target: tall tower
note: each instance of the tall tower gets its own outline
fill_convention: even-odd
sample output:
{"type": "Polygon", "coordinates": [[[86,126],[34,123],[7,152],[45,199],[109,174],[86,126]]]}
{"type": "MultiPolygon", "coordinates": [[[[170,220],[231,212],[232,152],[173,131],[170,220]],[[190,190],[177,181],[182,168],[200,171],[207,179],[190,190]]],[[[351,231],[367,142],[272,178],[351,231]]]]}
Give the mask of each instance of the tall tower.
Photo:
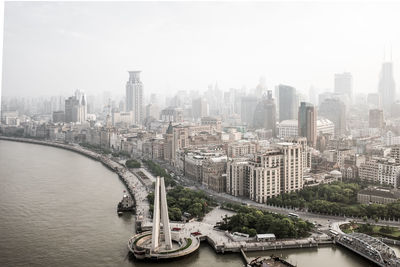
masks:
{"type": "Polygon", "coordinates": [[[156,179],[154,201],[153,219],[152,236],[152,242],[151,249],[153,252],[158,250],[161,245],[161,234],[160,227],[161,229],[160,222],[163,226],[163,234],[165,242],[165,247],[167,250],[172,249],[172,244],[170,227],[169,222],[168,209],[166,195],[165,185],[164,181],[164,177],[157,177],[156,179]]]}
{"type": "Polygon", "coordinates": [[[307,141],[309,145],[315,147],[316,145],[317,133],[316,129],[317,119],[317,115],[315,107],[312,104],[304,102],[301,102],[298,113],[298,132],[299,136],[307,137],[307,141]]]}
{"type": "Polygon", "coordinates": [[[296,89],[293,87],[285,85],[278,85],[276,92],[277,92],[278,103],[279,115],[279,121],[297,119],[297,111],[298,105],[296,93],[296,89]]]}
{"type": "Polygon", "coordinates": [[[346,133],[346,107],[344,103],[340,100],[335,98],[326,98],[319,106],[319,115],[323,117],[328,119],[334,123],[335,127],[335,134],[336,136],[340,136],[346,133]]]}
{"type": "Polygon", "coordinates": [[[264,95],[262,100],[258,103],[255,109],[254,114],[253,124],[254,128],[258,129],[259,128],[264,128],[267,130],[271,130],[274,137],[276,136],[276,107],[274,99],[272,97],[272,91],[268,90],[266,95],[264,95]]]}
{"type": "Polygon", "coordinates": [[[396,93],[395,82],[393,76],[393,66],[392,62],[384,62],[381,70],[379,84],[379,88],[378,88],[382,103],[383,109],[387,112],[389,111],[392,104],[396,99],[396,93]]]}
{"type": "Polygon", "coordinates": [[[140,79],[140,75],[141,71],[128,71],[129,75],[129,79],[126,85],[126,112],[133,111],[133,119],[132,123],[138,125],[142,123],[144,118],[143,109],[143,85],[140,79]]]}
{"type": "Polygon", "coordinates": [[[353,78],[350,72],[345,72],[343,73],[339,73],[335,74],[334,79],[334,92],[337,93],[341,94],[345,94],[348,96],[350,103],[352,102],[353,94],[353,78]]]}

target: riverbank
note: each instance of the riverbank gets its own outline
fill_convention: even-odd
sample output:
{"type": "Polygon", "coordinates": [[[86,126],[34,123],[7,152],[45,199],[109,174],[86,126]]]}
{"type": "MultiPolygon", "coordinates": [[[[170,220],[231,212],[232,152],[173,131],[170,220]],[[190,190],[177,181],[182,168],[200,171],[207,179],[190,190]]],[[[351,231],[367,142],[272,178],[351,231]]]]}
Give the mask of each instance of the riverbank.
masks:
{"type": "MultiPolygon", "coordinates": [[[[105,156],[78,146],[39,140],[23,138],[17,138],[0,136],[0,140],[4,140],[22,142],[50,146],[64,149],[75,152],[101,162],[105,166],[112,171],[116,172],[134,198],[137,209],[137,217],[141,222],[142,225],[150,226],[151,220],[149,213],[149,204],[146,198],[148,193],[147,188],[137,176],[132,173],[124,166],[116,162],[105,156]]],[[[234,252],[239,253],[241,248],[245,251],[272,250],[290,248],[317,247],[322,244],[332,243],[325,238],[322,240],[312,238],[312,239],[289,240],[272,242],[236,242],[232,240],[223,232],[217,231],[213,229],[214,225],[198,222],[195,226],[190,224],[186,225],[192,229],[196,228],[202,231],[204,235],[201,239],[206,240],[214,249],[217,253],[234,252]]]]}
{"type": "MultiPolygon", "coordinates": [[[[143,267],[156,266],[156,263],[138,261],[128,257],[127,240],[134,232],[134,217],[129,214],[119,217],[115,214],[115,205],[120,199],[124,187],[115,174],[107,169],[99,162],[64,149],[58,149],[48,146],[30,145],[29,143],[0,141],[1,205],[0,211],[3,219],[0,224],[0,232],[2,232],[0,266],[24,266],[31,264],[38,266],[66,265],[71,266],[108,266],[143,267]]],[[[317,248],[310,248],[246,253],[251,259],[261,255],[268,257],[272,254],[286,258],[300,266],[321,267],[317,262],[335,262],[336,266],[351,267],[365,267],[369,264],[359,264],[362,259],[341,247],[329,246],[321,246],[317,248]]],[[[164,267],[172,267],[178,265],[203,267],[244,266],[239,253],[217,254],[207,242],[202,242],[199,252],[176,261],[163,263],[164,267]]],[[[327,263],[325,267],[336,267],[327,263]]],[[[221,217],[215,214],[216,219],[221,217]]]]}
{"type": "Polygon", "coordinates": [[[144,184],[137,176],[132,173],[124,166],[112,160],[106,156],[81,147],[78,145],[72,145],[47,141],[24,138],[20,138],[0,136],[0,140],[28,143],[49,146],[63,149],[78,153],[82,155],[92,159],[100,162],[106,167],[117,174],[134,200],[136,207],[136,213],[138,218],[143,221],[150,221],[149,207],[150,209],[147,199],[148,190],[144,184]]]}

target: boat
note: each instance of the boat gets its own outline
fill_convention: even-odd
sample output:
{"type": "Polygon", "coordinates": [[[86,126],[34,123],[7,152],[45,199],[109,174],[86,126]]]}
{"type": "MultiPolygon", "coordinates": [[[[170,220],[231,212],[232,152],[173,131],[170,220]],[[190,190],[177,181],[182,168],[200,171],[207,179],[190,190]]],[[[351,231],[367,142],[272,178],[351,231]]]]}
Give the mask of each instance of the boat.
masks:
{"type": "Polygon", "coordinates": [[[124,194],[122,200],[118,203],[117,208],[117,212],[120,217],[123,213],[124,212],[134,212],[135,210],[134,200],[133,200],[131,196],[124,191],[124,194]]]}

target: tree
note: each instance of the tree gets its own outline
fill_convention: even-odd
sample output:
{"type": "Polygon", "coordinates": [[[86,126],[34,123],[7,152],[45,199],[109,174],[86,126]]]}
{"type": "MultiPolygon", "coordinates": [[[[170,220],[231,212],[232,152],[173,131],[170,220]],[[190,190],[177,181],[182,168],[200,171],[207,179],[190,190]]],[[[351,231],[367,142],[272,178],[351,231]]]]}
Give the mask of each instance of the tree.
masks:
{"type": "Polygon", "coordinates": [[[177,207],[171,207],[173,208],[169,208],[168,211],[169,215],[169,219],[173,221],[180,221],[182,216],[182,211],[177,207]]]}

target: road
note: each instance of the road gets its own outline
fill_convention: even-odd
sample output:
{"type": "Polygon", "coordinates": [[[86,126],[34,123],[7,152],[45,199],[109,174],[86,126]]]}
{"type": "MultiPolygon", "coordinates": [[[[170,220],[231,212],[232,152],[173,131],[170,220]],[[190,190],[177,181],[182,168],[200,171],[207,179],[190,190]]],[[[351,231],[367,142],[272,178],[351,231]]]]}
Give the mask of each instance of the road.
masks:
{"type": "MultiPolygon", "coordinates": [[[[185,177],[182,173],[171,166],[168,163],[157,160],[151,159],[161,166],[166,169],[170,172],[174,173],[175,177],[180,183],[182,185],[189,188],[201,190],[205,192],[221,203],[228,202],[239,204],[246,204],[247,206],[257,208],[263,210],[277,213],[286,215],[290,213],[296,213],[301,218],[307,220],[316,224],[320,227],[317,228],[322,231],[328,231],[331,227],[331,223],[336,223],[353,220],[360,222],[364,222],[361,219],[347,218],[344,216],[339,216],[325,215],[313,213],[305,211],[301,211],[296,209],[290,209],[272,206],[255,202],[247,198],[243,197],[237,197],[230,195],[226,193],[218,193],[203,186],[185,177]]],[[[400,226],[400,221],[380,221],[377,223],[373,220],[369,220],[366,222],[382,225],[400,226]]]]}

